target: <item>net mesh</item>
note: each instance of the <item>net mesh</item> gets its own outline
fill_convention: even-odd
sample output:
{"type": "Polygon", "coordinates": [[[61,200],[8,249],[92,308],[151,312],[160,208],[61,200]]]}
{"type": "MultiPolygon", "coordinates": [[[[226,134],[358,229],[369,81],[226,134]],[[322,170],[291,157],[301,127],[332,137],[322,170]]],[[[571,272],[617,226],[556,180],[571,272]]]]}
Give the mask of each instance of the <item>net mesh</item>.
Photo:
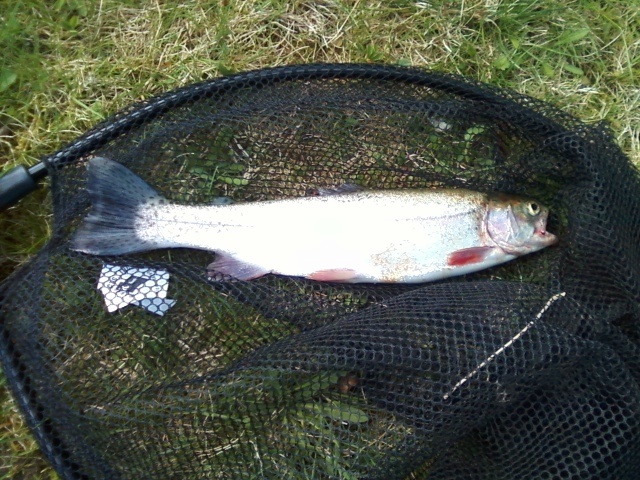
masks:
{"type": "Polygon", "coordinates": [[[638,174],[603,125],[589,126],[545,103],[515,93],[462,79],[413,69],[365,65],[310,65],[256,71],[194,85],[128,108],[48,158],[54,206],[54,233],[46,248],[0,287],[2,361],[9,383],[46,455],[64,478],[289,478],[388,479],[637,478],[640,471],[639,253],[640,197],[638,174]],[[550,206],[549,230],[559,236],[560,244],[496,268],[428,285],[342,285],[271,275],[246,282],[206,276],[212,253],[185,249],[164,250],[118,257],[96,257],[70,251],[69,239],[90,208],[86,187],[86,160],[100,155],[123,163],[173,202],[204,205],[225,196],[237,201],[254,201],[315,194],[319,188],[352,183],[375,189],[444,186],[529,195],[550,206]],[[104,266],[163,269],[170,275],[168,295],[176,304],[161,316],[132,305],[111,314],[96,286],[104,266]]]}

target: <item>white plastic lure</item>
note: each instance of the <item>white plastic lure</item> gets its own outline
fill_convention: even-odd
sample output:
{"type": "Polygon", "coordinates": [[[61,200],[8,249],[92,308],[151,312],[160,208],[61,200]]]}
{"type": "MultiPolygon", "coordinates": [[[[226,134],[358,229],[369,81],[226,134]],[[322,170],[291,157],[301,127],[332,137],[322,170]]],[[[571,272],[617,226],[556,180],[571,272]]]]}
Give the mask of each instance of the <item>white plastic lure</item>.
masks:
{"type": "Polygon", "coordinates": [[[240,280],[253,279],[269,273],[303,277],[319,281],[412,283],[432,281],[485,269],[541,249],[557,242],[557,237],[546,231],[548,209],[536,200],[502,194],[491,195],[460,189],[421,190],[417,189],[338,191],[325,195],[227,205],[189,206],[170,203],[135,174],[117,162],[104,158],[92,158],[89,163],[87,188],[94,207],[72,238],[72,249],[96,255],[117,255],[156,249],[183,247],[215,251],[216,259],[209,267],[209,272],[225,274],[240,280]]]}

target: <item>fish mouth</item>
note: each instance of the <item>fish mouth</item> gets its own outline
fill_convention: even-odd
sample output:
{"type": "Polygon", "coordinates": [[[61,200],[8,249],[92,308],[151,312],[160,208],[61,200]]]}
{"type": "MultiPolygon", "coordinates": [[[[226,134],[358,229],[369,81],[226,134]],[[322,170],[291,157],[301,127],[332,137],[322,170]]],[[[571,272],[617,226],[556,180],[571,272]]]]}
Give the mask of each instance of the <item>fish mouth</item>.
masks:
{"type": "Polygon", "coordinates": [[[549,232],[545,229],[539,229],[534,232],[535,237],[538,241],[539,244],[546,246],[552,245],[558,242],[558,237],[555,235],[549,232]]]}
{"type": "Polygon", "coordinates": [[[547,230],[548,211],[545,211],[535,223],[533,235],[534,237],[540,245],[549,246],[554,244],[558,242],[558,237],[547,230]]]}

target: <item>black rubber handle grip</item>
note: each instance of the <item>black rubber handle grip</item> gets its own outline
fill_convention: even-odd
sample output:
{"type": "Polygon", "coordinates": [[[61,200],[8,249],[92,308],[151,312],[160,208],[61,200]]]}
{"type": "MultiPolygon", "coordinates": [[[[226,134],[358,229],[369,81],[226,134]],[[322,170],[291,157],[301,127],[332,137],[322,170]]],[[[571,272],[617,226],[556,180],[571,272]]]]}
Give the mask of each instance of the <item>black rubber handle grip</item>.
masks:
{"type": "Polygon", "coordinates": [[[28,169],[22,165],[17,166],[10,170],[0,178],[0,211],[3,211],[25,196],[38,188],[37,180],[46,176],[46,167],[41,163],[28,169]]]}

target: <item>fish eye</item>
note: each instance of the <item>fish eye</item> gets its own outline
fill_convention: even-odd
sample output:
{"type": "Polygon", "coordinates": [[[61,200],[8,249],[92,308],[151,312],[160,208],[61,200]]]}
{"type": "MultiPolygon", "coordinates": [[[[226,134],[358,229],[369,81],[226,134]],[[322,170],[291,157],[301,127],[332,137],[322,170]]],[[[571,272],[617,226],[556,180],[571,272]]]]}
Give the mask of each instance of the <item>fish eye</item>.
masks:
{"type": "Polygon", "coordinates": [[[540,205],[535,202],[531,202],[527,204],[527,210],[530,216],[537,216],[540,212],[540,205]]]}

